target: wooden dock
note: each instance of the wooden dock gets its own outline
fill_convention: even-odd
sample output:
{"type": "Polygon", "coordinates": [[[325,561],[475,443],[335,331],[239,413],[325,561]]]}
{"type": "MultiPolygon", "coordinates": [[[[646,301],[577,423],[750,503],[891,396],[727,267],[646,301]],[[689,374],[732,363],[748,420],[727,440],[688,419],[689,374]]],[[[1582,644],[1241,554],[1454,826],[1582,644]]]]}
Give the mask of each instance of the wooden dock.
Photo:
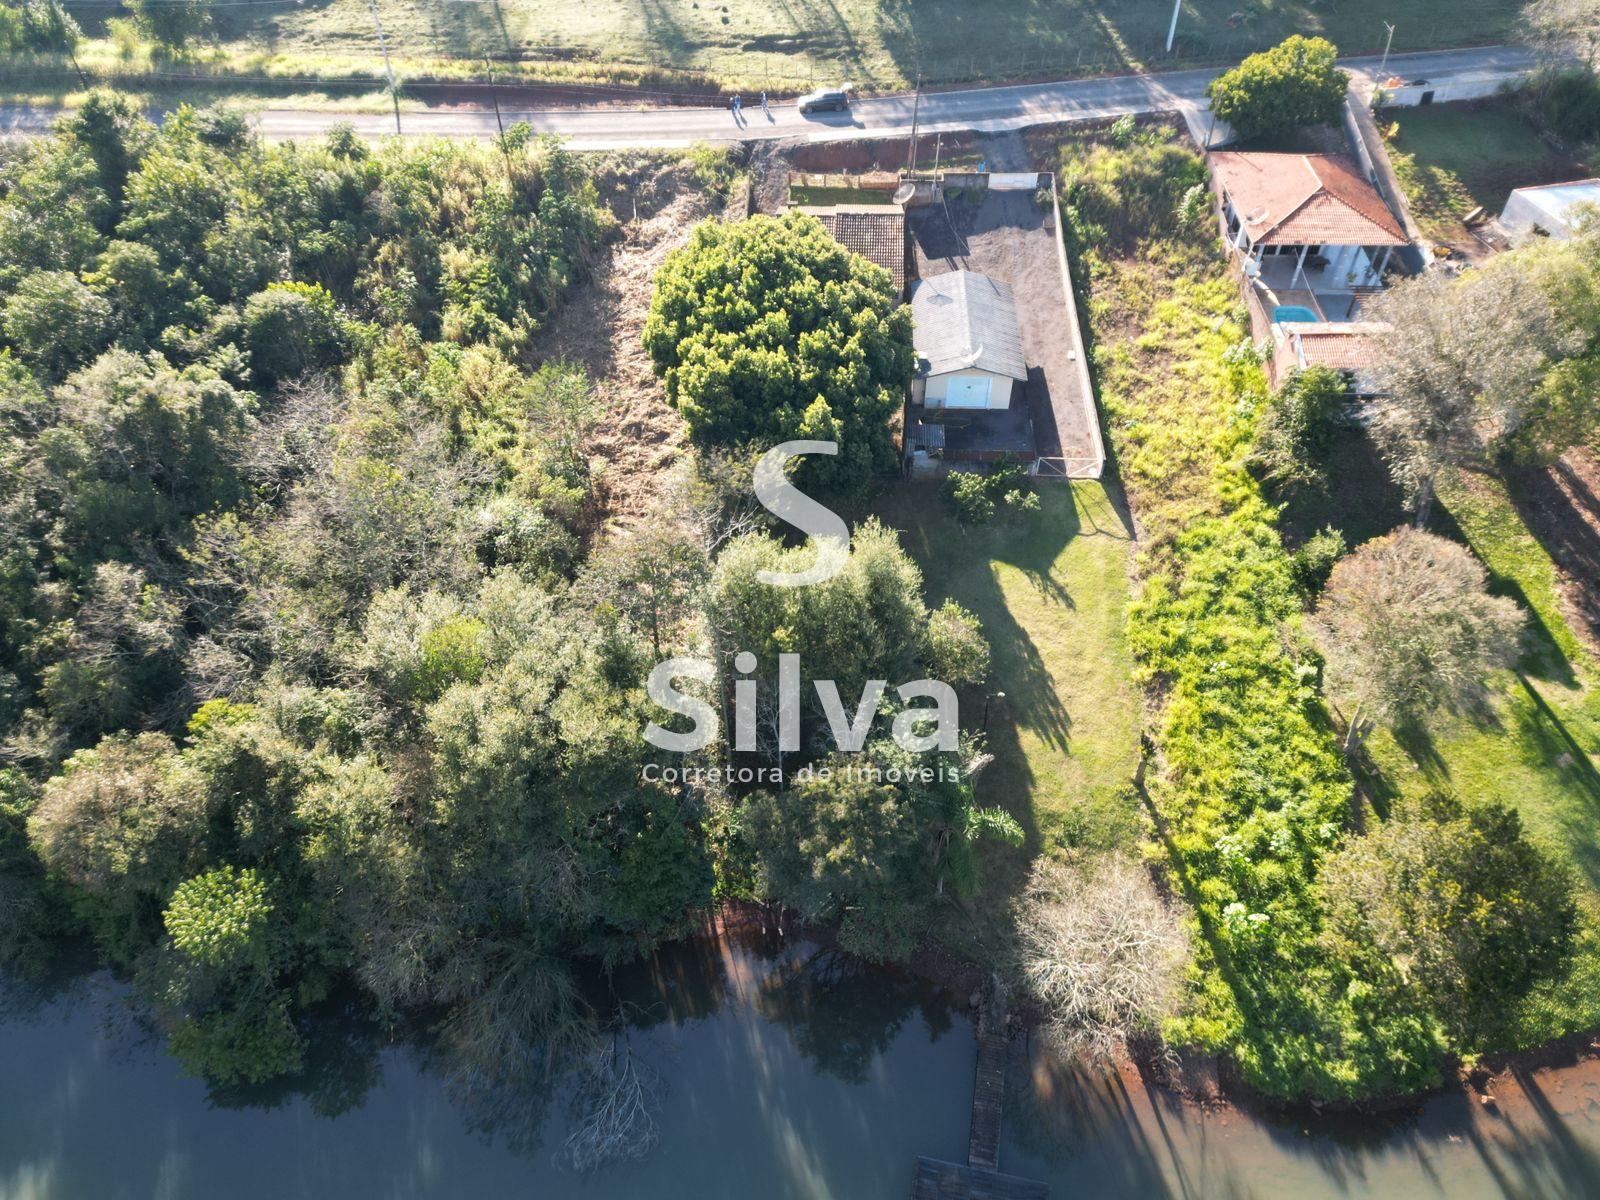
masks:
{"type": "Polygon", "coordinates": [[[998,1155],[1004,1095],[1008,1040],[999,1033],[980,1034],[975,1077],[969,1143],[968,1163],[971,1167],[993,1170],[998,1169],[998,1155]]]}
{"type": "Polygon", "coordinates": [[[1009,1039],[1006,1029],[1004,990],[996,977],[980,1015],[967,1166],[924,1157],[916,1158],[912,1185],[911,1200],[1048,1200],[1048,1184],[999,1173],[998,1163],[1009,1039]]]}

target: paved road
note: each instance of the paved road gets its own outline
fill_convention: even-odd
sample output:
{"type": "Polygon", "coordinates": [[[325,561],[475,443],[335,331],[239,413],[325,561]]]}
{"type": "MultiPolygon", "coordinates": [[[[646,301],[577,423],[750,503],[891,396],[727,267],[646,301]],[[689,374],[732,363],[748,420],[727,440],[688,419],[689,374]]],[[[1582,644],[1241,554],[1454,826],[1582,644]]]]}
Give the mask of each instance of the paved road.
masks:
{"type": "MultiPolygon", "coordinates": [[[[576,149],[681,148],[698,141],[798,138],[820,141],[905,135],[913,125],[913,98],[904,96],[860,100],[849,113],[801,116],[793,104],[773,105],[767,115],[750,103],[737,123],[727,108],[575,108],[503,112],[505,122],[525,120],[538,132],[564,135],[576,149]]],[[[1158,111],[1203,109],[1205,87],[1218,71],[1210,69],[928,93],[920,100],[919,127],[929,133],[973,129],[992,133],[1053,123],[1158,111]]],[[[1533,55],[1522,47],[1490,47],[1390,56],[1387,73],[1409,78],[1425,77],[1436,86],[1471,78],[1515,79],[1533,67],[1533,55]]],[[[256,119],[262,134],[272,140],[317,138],[338,121],[350,121],[363,136],[378,137],[394,132],[393,114],[351,114],[266,108],[256,119]]],[[[492,110],[443,108],[402,114],[404,133],[417,137],[490,138],[497,132],[492,110]]],[[[0,107],[0,135],[46,131],[59,110],[22,106],[0,107]]],[[[1367,83],[1377,74],[1378,58],[1344,59],[1341,64],[1367,83]]]]}

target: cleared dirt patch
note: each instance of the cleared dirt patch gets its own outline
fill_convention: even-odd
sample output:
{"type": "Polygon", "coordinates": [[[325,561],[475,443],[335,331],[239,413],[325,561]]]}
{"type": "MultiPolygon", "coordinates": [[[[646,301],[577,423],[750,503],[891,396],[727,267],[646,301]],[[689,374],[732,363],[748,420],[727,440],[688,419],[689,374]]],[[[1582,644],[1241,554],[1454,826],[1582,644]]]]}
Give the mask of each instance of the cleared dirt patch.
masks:
{"type": "Polygon", "coordinates": [[[598,172],[603,195],[621,224],[621,233],[608,248],[591,281],[573,293],[536,343],[534,361],[569,360],[585,365],[593,378],[605,415],[587,451],[606,466],[602,493],[612,520],[626,526],[649,508],[667,473],[686,449],[686,431],[682,417],[668,405],[664,390],[640,341],[650,302],[654,277],[668,253],[685,242],[695,223],[719,210],[721,200],[693,178],[692,167],[677,156],[642,155],[611,156],[598,172]]]}

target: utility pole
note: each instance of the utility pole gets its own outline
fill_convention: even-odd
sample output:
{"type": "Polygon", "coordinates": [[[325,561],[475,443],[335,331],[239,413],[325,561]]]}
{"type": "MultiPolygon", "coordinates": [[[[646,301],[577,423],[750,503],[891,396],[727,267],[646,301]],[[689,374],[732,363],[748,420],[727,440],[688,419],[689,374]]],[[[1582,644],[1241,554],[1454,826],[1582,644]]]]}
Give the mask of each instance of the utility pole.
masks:
{"type": "Polygon", "coordinates": [[[917,150],[921,76],[919,71],[914,99],[913,122],[909,152],[907,177],[913,176],[915,171],[917,150]]]}
{"type": "Polygon", "coordinates": [[[1395,30],[1394,23],[1384,22],[1387,32],[1386,44],[1380,65],[1379,77],[1382,77],[1385,70],[1390,51],[1395,30]]]}
{"type": "Polygon", "coordinates": [[[496,117],[499,145],[506,159],[509,179],[511,172],[510,154],[505,141],[505,133],[502,116],[498,100],[498,92],[491,60],[485,53],[484,60],[489,78],[490,93],[496,117]]]}
{"type": "MultiPolygon", "coordinates": [[[[81,85],[87,88],[90,83],[76,55],[75,44],[69,35],[66,39],[66,48],[81,85]]],[[[48,0],[48,5],[53,15],[64,27],[67,15],[59,0],[48,0]]],[[[31,21],[30,7],[25,0],[23,8],[25,20],[31,21]]]]}
{"type": "Polygon", "coordinates": [[[401,120],[396,83],[376,5],[376,0],[367,0],[386,68],[395,116],[397,133],[402,134],[401,120]]]}
{"type": "Polygon", "coordinates": [[[1176,29],[1181,9],[1182,0],[1175,0],[1173,12],[1166,43],[1166,51],[1169,55],[1172,52],[1176,29]]]}

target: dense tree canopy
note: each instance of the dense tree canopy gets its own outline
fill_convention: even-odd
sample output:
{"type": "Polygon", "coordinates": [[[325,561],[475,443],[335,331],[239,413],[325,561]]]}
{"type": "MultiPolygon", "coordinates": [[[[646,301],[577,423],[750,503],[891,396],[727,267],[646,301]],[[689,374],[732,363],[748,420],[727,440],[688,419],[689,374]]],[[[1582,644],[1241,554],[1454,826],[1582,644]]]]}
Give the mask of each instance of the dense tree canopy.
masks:
{"type": "Polygon", "coordinates": [[[1239,66],[1217,77],[1207,88],[1213,112],[1242,138],[1288,132],[1302,126],[1337,122],[1347,89],[1349,77],[1335,66],[1337,50],[1327,39],[1294,35],[1269,50],[1247,56],[1239,66]]]}
{"type": "Polygon", "coordinates": [[[1514,663],[1525,618],[1513,599],[1487,594],[1487,572],[1463,545],[1407,526],[1358,548],[1334,567],[1317,609],[1314,624],[1327,657],[1329,692],[1337,699],[1352,699],[1357,705],[1350,732],[1358,736],[1362,715],[1391,722],[1413,719],[1440,708],[1459,710],[1481,704],[1491,671],[1514,663]]]}
{"type": "MultiPolygon", "coordinates": [[[[625,536],[608,529],[603,482],[589,451],[601,406],[584,368],[556,359],[526,367],[542,323],[586,273],[612,223],[585,168],[555,145],[510,132],[503,147],[364,145],[342,130],[319,145],[266,147],[232,114],[181,109],[155,129],[123,98],[96,92],[52,137],[0,150],[0,471],[13,486],[0,493],[0,752],[0,952],[8,960],[75,931],[131,976],[180,1061],[218,1086],[238,1086],[313,1068],[317,1004],[352,983],[384,1017],[409,1009],[437,1016],[437,1055],[459,1087],[497,1112],[509,1089],[541,1111],[548,1072],[582,1051],[596,1028],[573,976],[577,960],[622,963],[683,930],[716,894],[795,900],[850,920],[856,944],[881,958],[908,954],[934,905],[974,888],[977,839],[1015,834],[1008,817],[974,808],[968,785],[807,788],[794,773],[829,753],[815,699],[806,710],[806,741],[766,795],[652,780],[645,682],[656,660],[691,653],[714,659],[731,689],[733,649],[804,654],[809,677],[834,677],[851,708],[867,679],[980,678],[988,655],[975,621],[954,605],[929,614],[917,571],[886,529],[864,526],[842,576],[817,589],[771,589],[754,574],[798,556],[757,528],[744,458],[705,454],[625,536]],[[788,870],[794,847],[829,865],[824,887],[788,870]]],[[[730,440],[800,432],[842,441],[842,479],[874,466],[909,369],[908,316],[895,308],[884,273],[846,255],[808,224],[703,229],[695,244],[727,255],[677,259],[662,294],[733,265],[745,245],[773,276],[763,353],[791,416],[757,421],[730,440]]],[[[714,766],[734,758],[727,736],[690,761],[714,766]]],[[[684,403],[716,405],[675,374],[684,403]]]]}
{"type": "Polygon", "coordinates": [[[1419,524],[1426,523],[1438,478],[1447,469],[1482,461],[1520,437],[1535,445],[1555,440],[1563,451],[1594,418],[1593,405],[1573,397],[1592,370],[1597,332],[1593,300],[1595,267],[1567,247],[1550,257],[1537,251],[1507,255],[1458,278],[1432,272],[1401,283],[1381,296],[1373,312],[1387,324],[1381,370],[1385,386],[1372,411],[1371,429],[1393,475],[1415,500],[1419,524]],[[1586,306],[1575,302],[1586,287],[1592,296],[1586,306]],[[1561,266],[1548,270],[1552,256],[1561,266]]]}
{"type": "Polygon", "coordinates": [[[757,217],[734,224],[704,223],[661,269],[644,335],[645,346],[666,383],[668,399],[682,411],[696,440],[703,445],[757,444],[763,449],[793,438],[838,441],[838,458],[809,460],[802,469],[810,477],[839,488],[860,485],[872,471],[894,467],[889,421],[900,405],[914,369],[909,310],[898,304],[888,272],[843,249],[813,218],[792,214],[780,219],[757,217]]]}
{"type": "Polygon", "coordinates": [[[1407,1002],[1429,1011],[1461,1046],[1483,1048],[1507,1027],[1509,1010],[1537,982],[1559,973],[1576,929],[1572,873],[1528,840],[1517,813],[1498,804],[1463,805],[1447,797],[1406,805],[1366,836],[1351,838],[1326,864],[1318,885],[1329,913],[1325,938],[1354,961],[1364,962],[1371,983],[1407,994],[1407,1002]]]}

